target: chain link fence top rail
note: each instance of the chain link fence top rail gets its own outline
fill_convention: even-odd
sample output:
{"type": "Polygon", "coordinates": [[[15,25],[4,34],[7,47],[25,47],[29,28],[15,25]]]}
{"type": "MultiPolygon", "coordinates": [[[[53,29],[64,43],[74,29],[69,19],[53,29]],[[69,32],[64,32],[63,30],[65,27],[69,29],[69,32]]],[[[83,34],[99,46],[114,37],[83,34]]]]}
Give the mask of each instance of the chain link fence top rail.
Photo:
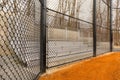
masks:
{"type": "Polygon", "coordinates": [[[40,5],[39,1],[35,0],[0,0],[0,80],[33,80],[37,75],[40,71],[40,5]]]}

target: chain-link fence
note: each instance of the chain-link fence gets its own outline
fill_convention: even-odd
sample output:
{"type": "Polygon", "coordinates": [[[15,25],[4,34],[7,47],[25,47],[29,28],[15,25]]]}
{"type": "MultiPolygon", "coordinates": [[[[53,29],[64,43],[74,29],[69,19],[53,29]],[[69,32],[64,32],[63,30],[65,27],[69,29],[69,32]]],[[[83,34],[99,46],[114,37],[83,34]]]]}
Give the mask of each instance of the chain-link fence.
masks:
{"type": "Polygon", "coordinates": [[[112,9],[113,15],[113,50],[116,51],[120,51],[120,26],[119,28],[120,24],[119,25],[120,18],[119,20],[120,16],[119,13],[120,15],[120,6],[119,8],[120,4],[120,1],[118,0],[114,0],[113,3],[114,1],[113,7],[113,11],[112,9]]]}
{"type": "Polygon", "coordinates": [[[93,12],[95,8],[93,8],[93,1],[83,0],[80,1],[76,0],[61,0],[53,1],[49,0],[47,4],[47,44],[47,63],[46,63],[48,68],[56,66],[64,65],[63,64],[75,61],[89,57],[93,56],[93,53],[97,55],[110,51],[110,9],[110,1],[102,0],[97,0],[95,5],[94,7],[96,6],[95,14],[93,14],[93,12]],[[94,17],[95,17],[96,25],[95,24],[96,29],[93,29],[94,23],[95,22],[91,19],[94,17]]]}
{"type": "Polygon", "coordinates": [[[98,32],[96,32],[97,38],[97,54],[106,53],[104,52],[109,52],[110,50],[110,7],[108,6],[110,2],[109,0],[97,0],[96,6],[97,4],[96,9],[97,7],[96,12],[96,22],[97,26],[95,27],[97,27],[96,31],[98,32]]]}
{"type": "MultiPolygon", "coordinates": [[[[47,8],[48,6],[47,19],[47,26],[48,36],[47,43],[48,41],[47,47],[48,45],[47,54],[47,66],[48,68],[62,65],[70,62],[77,61],[84,58],[91,57],[93,52],[93,32],[92,28],[91,19],[90,19],[92,15],[91,11],[92,10],[92,6],[93,5],[89,4],[87,11],[89,11],[91,14],[89,14],[88,18],[90,22],[84,21],[78,18],[83,16],[80,15],[82,15],[84,16],[84,14],[85,13],[81,12],[80,7],[86,6],[81,4],[87,4],[87,1],[81,0],[82,1],[74,0],[60,0],[54,1],[56,0],[52,1],[54,2],[48,1],[47,8]]],[[[84,18],[87,19],[85,18],[87,17],[82,17],[84,18]]],[[[85,11],[86,13],[86,10],[85,11]]]]}
{"type": "MultiPolygon", "coordinates": [[[[111,18],[109,0],[75,0],[47,0],[47,6],[46,4],[46,0],[0,0],[0,62],[1,60],[0,67],[0,80],[34,80],[39,73],[43,73],[48,69],[46,68],[51,68],[66,64],[86,58],[110,51],[110,44],[112,44],[111,39],[111,18]]],[[[118,34],[115,32],[113,32],[113,34],[118,34]]]]}
{"type": "Polygon", "coordinates": [[[119,28],[115,28],[113,31],[113,50],[116,51],[120,51],[120,32],[119,28]]]}
{"type": "Polygon", "coordinates": [[[35,0],[0,0],[0,80],[33,80],[37,75],[40,71],[40,11],[40,6],[39,1],[35,0]],[[39,11],[38,9],[39,7],[39,11]]]}
{"type": "MultiPolygon", "coordinates": [[[[57,15],[49,15],[48,13],[47,17],[48,23],[47,22],[48,28],[48,45],[47,62],[47,67],[50,67],[64,64],[70,62],[71,62],[82,59],[88,57],[92,56],[93,50],[93,39],[92,24],[87,23],[80,20],[68,17],[55,12],[51,12],[55,14],[57,15]]],[[[51,11],[49,11],[50,14],[51,11]]]]}

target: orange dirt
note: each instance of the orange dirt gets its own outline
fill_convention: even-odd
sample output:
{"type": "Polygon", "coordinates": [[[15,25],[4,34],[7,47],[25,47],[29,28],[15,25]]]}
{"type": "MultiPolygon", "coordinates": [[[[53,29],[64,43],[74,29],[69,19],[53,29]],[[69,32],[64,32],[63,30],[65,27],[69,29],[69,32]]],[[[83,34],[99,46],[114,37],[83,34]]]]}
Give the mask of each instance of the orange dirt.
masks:
{"type": "Polygon", "coordinates": [[[74,64],[70,66],[68,66],[57,71],[50,74],[50,73],[43,76],[38,80],[120,80],[120,52],[112,52],[114,53],[110,53],[94,58],[93,58],[79,62],[74,64]]]}

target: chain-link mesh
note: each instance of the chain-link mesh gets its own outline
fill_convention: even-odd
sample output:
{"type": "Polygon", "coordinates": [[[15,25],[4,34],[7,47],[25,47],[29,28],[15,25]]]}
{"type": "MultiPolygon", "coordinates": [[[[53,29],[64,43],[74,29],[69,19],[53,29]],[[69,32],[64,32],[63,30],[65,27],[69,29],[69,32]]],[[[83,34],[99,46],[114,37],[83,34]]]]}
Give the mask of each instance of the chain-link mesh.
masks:
{"type": "MultiPolygon", "coordinates": [[[[93,56],[93,53],[95,53],[95,47],[97,48],[97,54],[99,54],[110,51],[110,15],[109,0],[97,0],[97,2],[96,6],[97,6],[96,14],[97,15],[93,15],[93,1],[89,0],[47,0],[47,9],[43,2],[41,0],[41,5],[39,1],[40,0],[0,0],[0,62],[1,60],[0,67],[0,80],[31,80],[35,79],[35,78],[42,68],[44,68],[43,73],[47,66],[47,68],[49,68],[62,65],[68,63],[74,62],[75,61],[79,61],[80,59],[87,58],[93,56]],[[44,17],[42,15],[42,18],[48,18],[42,20],[46,20],[47,24],[41,22],[44,28],[45,27],[46,27],[47,31],[47,45],[47,51],[48,52],[44,53],[46,50],[45,51],[41,50],[41,65],[42,67],[40,69],[40,32],[42,32],[46,31],[41,25],[42,30],[40,31],[40,5],[46,11],[44,12],[43,11],[44,17]],[[96,16],[96,33],[94,33],[94,20],[91,19],[96,16]],[[95,46],[93,41],[94,41],[96,36],[97,40],[96,38],[97,45],[95,46]],[[43,63],[46,62],[46,65],[43,63]],[[46,61],[42,61],[46,59],[46,61]]],[[[114,46],[118,45],[119,39],[119,32],[117,27],[117,31],[113,31],[114,39],[114,46]]],[[[42,38],[41,41],[45,42],[42,38]]],[[[44,43],[43,44],[41,43],[42,47],[44,43]]],[[[44,36],[45,38],[45,34],[44,32],[44,36]]]]}
{"type": "Polygon", "coordinates": [[[113,50],[116,51],[120,51],[120,32],[119,28],[115,28],[113,31],[113,50]]]}
{"type": "Polygon", "coordinates": [[[113,0],[113,8],[115,8],[111,11],[113,11],[113,50],[116,51],[120,51],[120,27],[118,26],[120,26],[119,22],[120,16],[120,1],[118,0],[113,0]]]}
{"type": "MultiPolygon", "coordinates": [[[[84,10],[84,6],[87,5],[88,0],[87,1],[81,0],[82,1],[76,0],[59,0],[53,1],[49,0],[47,6],[48,11],[47,14],[47,23],[48,38],[47,40],[48,42],[47,47],[48,45],[47,54],[47,66],[48,68],[51,67],[62,65],[66,63],[67,63],[79,60],[84,58],[91,57],[93,54],[93,32],[92,23],[89,23],[93,21],[91,20],[92,14],[92,4],[90,4],[89,5],[87,10],[84,10]],[[87,20],[90,22],[84,21],[78,18],[84,18],[82,19],[87,20]],[[87,12],[88,16],[86,16],[85,17],[84,12],[87,12]],[[83,11],[79,10],[82,8],[83,11]]],[[[89,2],[91,3],[91,1],[89,2]]]]}
{"type": "Polygon", "coordinates": [[[40,4],[37,3],[40,3],[36,0],[0,0],[0,80],[33,80],[37,75],[40,71],[40,54],[40,25],[39,27],[40,19],[40,13],[37,8],[40,10],[40,4]]]}
{"type": "Polygon", "coordinates": [[[97,54],[106,53],[104,52],[109,52],[110,50],[110,7],[108,6],[110,2],[109,0],[97,0],[97,2],[96,6],[97,6],[96,12],[96,16],[97,20],[96,18],[97,27],[96,25],[97,29],[96,31],[98,32],[96,32],[97,38],[97,54]]]}

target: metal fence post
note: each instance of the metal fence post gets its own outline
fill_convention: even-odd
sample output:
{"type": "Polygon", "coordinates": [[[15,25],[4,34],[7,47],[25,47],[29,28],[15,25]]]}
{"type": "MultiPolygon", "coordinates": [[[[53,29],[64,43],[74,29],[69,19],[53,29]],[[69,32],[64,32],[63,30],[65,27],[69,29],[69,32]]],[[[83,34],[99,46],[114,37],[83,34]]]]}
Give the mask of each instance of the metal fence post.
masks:
{"type": "Polygon", "coordinates": [[[40,36],[41,34],[40,39],[40,49],[41,47],[40,54],[40,69],[41,73],[45,73],[46,71],[46,0],[41,0],[42,5],[41,8],[41,20],[40,24],[41,22],[40,29],[41,27],[40,36]]]}
{"type": "Polygon", "coordinates": [[[96,40],[96,0],[93,0],[93,55],[95,58],[96,54],[96,46],[97,48],[96,42],[97,38],[96,40]]]}
{"type": "Polygon", "coordinates": [[[112,26],[112,0],[110,0],[110,50],[112,53],[113,49],[113,39],[112,26]]]}

